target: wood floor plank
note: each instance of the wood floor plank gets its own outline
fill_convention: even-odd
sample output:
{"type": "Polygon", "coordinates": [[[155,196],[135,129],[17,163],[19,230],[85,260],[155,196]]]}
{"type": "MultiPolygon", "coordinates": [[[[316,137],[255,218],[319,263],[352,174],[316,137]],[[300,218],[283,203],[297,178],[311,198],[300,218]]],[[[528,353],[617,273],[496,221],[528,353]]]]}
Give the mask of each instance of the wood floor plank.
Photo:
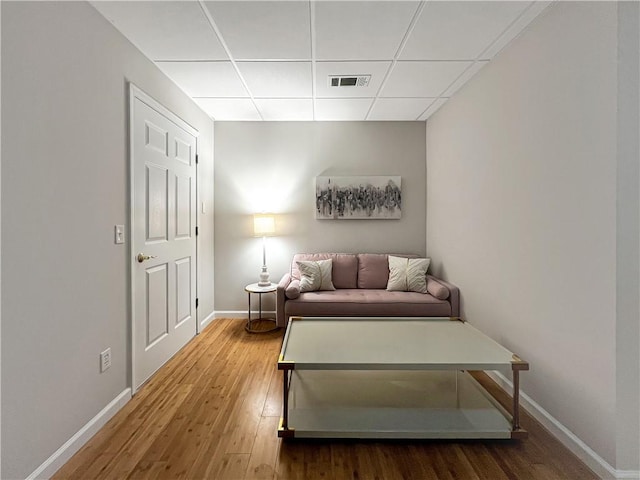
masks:
{"type": "Polygon", "coordinates": [[[304,452],[307,447],[304,443],[295,441],[283,441],[280,446],[276,464],[276,478],[282,480],[286,479],[291,480],[304,480],[304,452]]]}
{"type": "Polygon", "coordinates": [[[218,471],[226,453],[224,453],[225,447],[224,437],[221,425],[216,424],[216,428],[212,430],[209,436],[207,444],[201,448],[188,473],[187,477],[196,479],[205,478],[212,478],[213,473],[218,471]]]}
{"type": "Polygon", "coordinates": [[[332,478],[331,448],[329,442],[320,442],[315,445],[307,447],[304,452],[304,478],[311,480],[319,480],[332,478]]]}
{"type": "Polygon", "coordinates": [[[269,387],[262,414],[262,416],[271,416],[280,417],[282,414],[282,400],[283,378],[283,372],[277,369],[276,365],[272,366],[269,387]]]}
{"type": "MultiPolygon", "coordinates": [[[[503,479],[542,480],[596,480],[596,476],[556,439],[526,413],[522,412],[522,426],[529,431],[529,438],[521,441],[420,441],[299,440],[283,441],[276,436],[282,405],[282,373],[277,370],[276,364],[282,341],[282,331],[264,334],[250,334],[245,331],[243,319],[216,319],[147,382],[127,405],[110,420],[87,444],[54,475],[53,479],[216,479],[244,479],[419,480],[496,480],[503,479]]],[[[510,397],[483,373],[476,373],[475,378],[508,409],[512,408],[510,397]]]]}
{"type": "Polygon", "coordinates": [[[72,474],[67,474],[62,470],[58,472],[59,478],[115,478],[126,477],[135,466],[139,456],[144,454],[147,444],[153,437],[154,433],[170,421],[172,415],[184,399],[191,387],[175,386],[163,400],[157,400],[153,416],[145,416],[145,420],[139,417],[140,410],[148,411],[141,406],[133,411],[126,418],[131,422],[121,422],[107,441],[103,442],[104,447],[98,456],[87,456],[84,449],[77,454],[85,457],[81,468],[77,468],[72,474]]]}
{"type": "Polygon", "coordinates": [[[356,455],[353,442],[347,442],[343,441],[339,442],[336,441],[331,444],[331,458],[333,478],[336,480],[351,480],[355,478],[358,478],[356,469],[354,467],[356,464],[356,455]]]}
{"type": "Polygon", "coordinates": [[[160,462],[151,462],[144,468],[133,470],[126,479],[135,480],[156,480],[170,478],[173,476],[173,472],[170,472],[166,462],[160,462]]]}
{"type": "Polygon", "coordinates": [[[245,477],[245,479],[251,480],[258,479],[273,479],[276,471],[275,466],[279,448],[279,442],[275,434],[277,430],[279,421],[278,417],[262,417],[258,429],[255,439],[245,477]]]}
{"type": "MultiPolygon", "coordinates": [[[[238,395],[238,400],[226,426],[225,431],[229,434],[227,453],[251,453],[260,422],[269,386],[269,376],[266,372],[272,368],[266,361],[261,364],[249,364],[250,374],[243,378],[242,387],[238,395]]],[[[277,359],[273,359],[271,363],[275,363],[277,359]]]]}
{"type": "Polygon", "coordinates": [[[150,412],[147,422],[133,434],[114,457],[107,467],[101,470],[99,475],[94,476],[92,468],[87,473],[87,477],[111,479],[116,478],[126,478],[135,467],[154,440],[172,420],[176,412],[180,408],[192,389],[192,385],[178,385],[173,393],[152,412],[150,412]]]}
{"type": "MultiPolygon", "coordinates": [[[[411,458],[406,457],[403,453],[400,444],[394,442],[392,443],[376,443],[372,444],[373,456],[378,459],[380,471],[388,472],[389,475],[388,480],[398,480],[424,478],[424,476],[417,476],[418,472],[413,463],[411,458]]],[[[421,464],[418,470],[423,470],[421,464]]]]}
{"type": "Polygon", "coordinates": [[[509,480],[509,476],[507,474],[494,459],[484,444],[477,442],[472,442],[464,450],[464,455],[468,460],[475,472],[481,472],[483,473],[478,477],[493,480],[509,480]]]}
{"type": "Polygon", "coordinates": [[[369,442],[364,443],[357,443],[355,446],[356,461],[355,466],[355,471],[357,474],[357,478],[377,480],[385,480],[385,476],[394,476],[396,472],[388,472],[383,470],[380,460],[374,452],[373,444],[369,442]]]}
{"type": "MultiPolygon", "coordinates": [[[[454,480],[457,478],[448,466],[441,453],[437,445],[433,442],[424,442],[418,445],[414,444],[409,446],[410,457],[417,463],[421,459],[425,459],[424,463],[426,463],[425,480],[454,480]]],[[[459,466],[455,468],[459,471],[459,466]]]]}
{"type": "Polygon", "coordinates": [[[392,443],[380,443],[376,444],[376,454],[381,459],[383,471],[396,472],[394,478],[403,479],[428,480],[439,480],[445,477],[438,477],[432,465],[433,457],[429,455],[421,455],[414,449],[410,443],[400,442],[392,443]]]}
{"type": "Polygon", "coordinates": [[[246,470],[250,455],[248,454],[224,454],[219,464],[217,469],[211,472],[211,476],[205,477],[208,478],[223,480],[237,480],[242,479],[246,470]]]}

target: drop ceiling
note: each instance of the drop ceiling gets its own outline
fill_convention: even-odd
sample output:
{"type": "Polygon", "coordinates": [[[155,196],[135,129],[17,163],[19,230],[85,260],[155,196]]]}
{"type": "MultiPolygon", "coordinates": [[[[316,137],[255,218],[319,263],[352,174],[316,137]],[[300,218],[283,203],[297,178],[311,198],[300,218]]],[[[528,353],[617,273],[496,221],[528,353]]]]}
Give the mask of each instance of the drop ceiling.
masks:
{"type": "Polygon", "coordinates": [[[552,1],[342,1],[316,0],[236,1],[93,1],[92,5],[215,120],[228,121],[396,120],[401,121],[425,121],[475,74],[527,27],[552,1]],[[351,76],[372,75],[367,86],[330,87],[329,76],[351,76]]]}

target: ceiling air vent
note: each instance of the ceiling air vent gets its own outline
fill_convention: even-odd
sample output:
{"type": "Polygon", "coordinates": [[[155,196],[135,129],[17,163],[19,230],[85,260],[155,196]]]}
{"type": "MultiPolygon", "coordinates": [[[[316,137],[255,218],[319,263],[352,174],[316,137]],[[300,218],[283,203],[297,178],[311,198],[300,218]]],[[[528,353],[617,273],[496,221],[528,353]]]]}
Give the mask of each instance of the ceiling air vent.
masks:
{"type": "Polygon", "coordinates": [[[371,75],[354,75],[350,76],[328,76],[328,87],[367,87],[370,81],[371,75]]]}

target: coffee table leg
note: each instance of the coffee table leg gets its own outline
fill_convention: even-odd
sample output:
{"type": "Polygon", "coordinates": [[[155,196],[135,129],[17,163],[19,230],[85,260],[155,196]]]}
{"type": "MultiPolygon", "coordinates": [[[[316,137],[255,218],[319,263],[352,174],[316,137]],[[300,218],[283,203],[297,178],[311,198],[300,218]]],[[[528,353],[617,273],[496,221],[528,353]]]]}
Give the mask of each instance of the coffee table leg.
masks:
{"type": "Polygon", "coordinates": [[[278,436],[285,439],[291,438],[295,438],[295,431],[289,428],[288,421],[288,417],[289,403],[288,399],[290,387],[291,378],[290,374],[292,370],[291,368],[284,368],[283,371],[283,415],[282,415],[280,427],[278,431],[278,436]]]}
{"type": "Polygon", "coordinates": [[[514,432],[520,429],[519,401],[519,370],[515,369],[512,371],[513,375],[513,415],[512,428],[514,432]]]}
{"type": "Polygon", "coordinates": [[[284,430],[288,430],[288,398],[289,384],[288,380],[289,374],[288,375],[289,370],[284,369],[283,372],[283,419],[282,426],[284,430]]]}

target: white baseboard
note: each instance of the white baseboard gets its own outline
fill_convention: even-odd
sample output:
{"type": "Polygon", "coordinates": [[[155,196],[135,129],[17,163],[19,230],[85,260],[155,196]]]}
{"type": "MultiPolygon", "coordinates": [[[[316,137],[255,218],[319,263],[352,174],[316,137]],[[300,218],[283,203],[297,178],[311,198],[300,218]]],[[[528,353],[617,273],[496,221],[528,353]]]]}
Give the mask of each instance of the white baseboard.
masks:
{"type": "MultiPolygon", "coordinates": [[[[577,456],[602,479],[611,479],[640,480],[640,471],[627,471],[617,470],[607,462],[577,436],[530,397],[520,390],[520,405],[533,417],[555,436],[560,442],[577,456]]],[[[486,372],[498,385],[510,395],[513,393],[513,384],[509,379],[499,372],[486,372]]]]}
{"type": "Polygon", "coordinates": [[[242,318],[246,319],[247,315],[247,311],[216,311],[215,310],[214,315],[216,319],[221,318],[242,318]]]}
{"type": "Polygon", "coordinates": [[[203,319],[200,323],[199,327],[198,332],[201,332],[215,317],[215,311],[213,311],[203,319]]]}
{"type": "Polygon", "coordinates": [[[30,475],[27,478],[27,480],[38,479],[49,479],[89,440],[132,398],[131,388],[128,388],[123,391],[56,451],[30,475]]]}
{"type": "Polygon", "coordinates": [[[632,471],[616,470],[616,479],[635,480],[636,480],[640,479],[640,471],[632,471]]]}
{"type": "MultiPolygon", "coordinates": [[[[246,310],[242,311],[214,311],[215,318],[240,318],[247,319],[247,311],[246,310]]],[[[276,311],[269,311],[263,310],[262,312],[262,316],[276,317],[276,311]]],[[[258,311],[251,311],[252,318],[257,318],[259,313],[258,311]]]]}

